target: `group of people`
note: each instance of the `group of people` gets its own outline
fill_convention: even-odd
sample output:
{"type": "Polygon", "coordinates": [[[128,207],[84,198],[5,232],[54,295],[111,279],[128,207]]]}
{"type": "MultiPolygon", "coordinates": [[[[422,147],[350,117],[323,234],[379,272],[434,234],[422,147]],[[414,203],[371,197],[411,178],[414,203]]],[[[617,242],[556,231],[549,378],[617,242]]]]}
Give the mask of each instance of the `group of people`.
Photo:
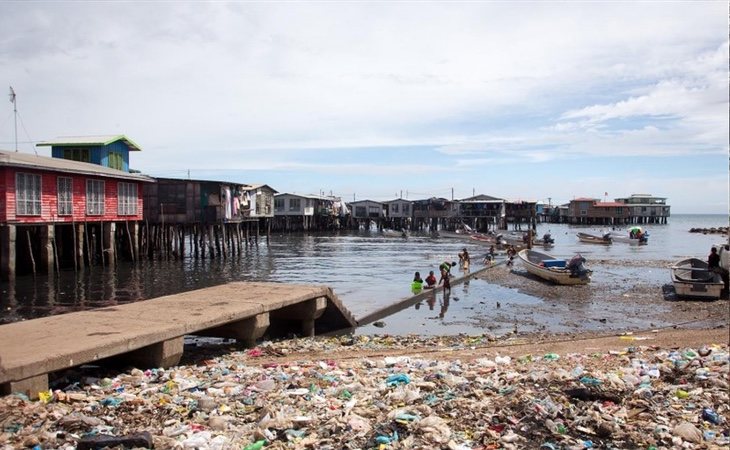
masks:
{"type": "MultiPolygon", "coordinates": [[[[449,291],[451,287],[450,285],[451,269],[457,265],[457,262],[445,261],[439,265],[440,278],[437,282],[434,271],[430,271],[428,276],[424,279],[421,278],[420,272],[415,272],[413,281],[411,287],[414,293],[420,292],[423,289],[432,289],[443,284],[444,290],[449,291]]],[[[470,262],[470,258],[467,250],[464,248],[462,252],[459,255],[459,260],[463,269],[467,272],[470,262]]]]}

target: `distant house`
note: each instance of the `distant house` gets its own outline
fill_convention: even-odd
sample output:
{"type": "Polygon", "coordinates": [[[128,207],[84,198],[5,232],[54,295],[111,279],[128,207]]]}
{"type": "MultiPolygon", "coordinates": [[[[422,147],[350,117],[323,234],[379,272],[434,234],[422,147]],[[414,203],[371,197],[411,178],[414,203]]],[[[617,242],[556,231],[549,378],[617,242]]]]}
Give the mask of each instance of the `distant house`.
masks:
{"type": "Polygon", "coordinates": [[[62,159],[90,163],[110,168],[129,172],[129,151],[140,151],[139,147],[124,135],[100,135],[98,136],[78,136],[60,137],[54,140],[38,143],[38,147],[50,146],[52,150],[52,157],[62,159]]]}
{"type": "Polygon", "coordinates": [[[432,197],[432,198],[417,200],[413,201],[413,218],[415,227],[421,229],[425,227],[432,230],[437,230],[440,228],[446,228],[452,225],[454,220],[458,220],[459,208],[458,202],[442,198],[432,197]]]}
{"type": "Polygon", "coordinates": [[[666,224],[670,215],[670,206],[666,204],[667,197],[656,197],[649,194],[632,194],[631,196],[623,198],[617,198],[614,200],[627,206],[632,223],[649,223],[666,224]]]}
{"type": "Polygon", "coordinates": [[[324,230],[340,228],[340,219],[344,216],[344,205],[340,198],[335,196],[313,195],[305,195],[289,193],[276,194],[274,201],[274,212],[275,216],[274,229],[281,231],[324,230]]]}
{"type": "Polygon", "coordinates": [[[134,259],[137,243],[138,223],[143,217],[142,187],[155,182],[150,177],[91,163],[12,152],[0,152],[0,224],[2,229],[0,257],[3,277],[13,277],[19,268],[21,273],[33,270],[36,261],[41,268],[52,270],[56,267],[82,266],[98,257],[102,264],[114,264],[117,246],[134,259]],[[121,226],[118,240],[117,225],[121,226]]]}
{"type": "Polygon", "coordinates": [[[267,185],[262,184],[252,185],[223,181],[168,178],[156,178],[157,183],[145,187],[144,193],[145,205],[145,219],[153,223],[178,224],[178,225],[236,223],[272,218],[274,214],[273,198],[276,191],[267,185]]]}
{"type": "Polygon", "coordinates": [[[506,223],[511,223],[518,224],[525,223],[529,224],[534,217],[535,221],[537,216],[536,211],[536,201],[528,201],[519,200],[515,201],[505,201],[504,218],[505,222],[502,227],[506,228],[506,223]]]}
{"type": "Polygon", "coordinates": [[[399,198],[393,200],[382,202],[386,209],[386,216],[390,219],[411,218],[412,214],[412,202],[405,199],[399,198]]]}
{"type": "Polygon", "coordinates": [[[360,201],[356,201],[349,203],[351,211],[351,217],[354,219],[377,219],[385,217],[384,203],[370,200],[362,200],[360,201]]]}
{"type": "Polygon", "coordinates": [[[496,227],[499,221],[500,216],[505,200],[487,195],[478,195],[476,196],[460,199],[458,203],[459,215],[465,223],[477,230],[484,230],[488,229],[490,225],[496,227]]]}
{"type": "Polygon", "coordinates": [[[574,224],[601,225],[612,225],[629,223],[630,219],[629,209],[625,204],[618,202],[601,202],[600,200],[591,198],[577,198],[569,202],[569,222],[574,224]]]}

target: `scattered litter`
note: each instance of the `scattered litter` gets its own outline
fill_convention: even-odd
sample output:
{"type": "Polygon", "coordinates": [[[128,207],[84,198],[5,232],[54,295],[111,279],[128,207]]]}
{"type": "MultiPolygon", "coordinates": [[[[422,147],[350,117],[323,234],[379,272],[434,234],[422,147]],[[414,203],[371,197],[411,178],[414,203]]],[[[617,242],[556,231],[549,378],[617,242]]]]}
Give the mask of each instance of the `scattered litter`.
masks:
{"type": "Polygon", "coordinates": [[[38,402],[21,395],[0,397],[0,449],[21,448],[96,449],[99,445],[153,447],[159,449],[340,449],[437,448],[463,450],[498,448],[582,449],[597,448],[726,448],[730,443],[727,345],[679,349],[664,349],[634,344],[622,351],[511,356],[475,352],[472,360],[448,358],[441,349],[471,349],[494,341],[487,336],[429,337],[403,336],[347,336],[266,342],[252,349],[217,356],[205,354],[194,364],[167,369],[137,370],[112,375],[100,371],[42,393],[38,402]],[[401,350],[385,356],[356,357],[359,351],[401,350]],[[309,359],[308,354],[326,355],[326,359],[309,359]],[[408,352],[409,348],[432,351],[408,352]]]}

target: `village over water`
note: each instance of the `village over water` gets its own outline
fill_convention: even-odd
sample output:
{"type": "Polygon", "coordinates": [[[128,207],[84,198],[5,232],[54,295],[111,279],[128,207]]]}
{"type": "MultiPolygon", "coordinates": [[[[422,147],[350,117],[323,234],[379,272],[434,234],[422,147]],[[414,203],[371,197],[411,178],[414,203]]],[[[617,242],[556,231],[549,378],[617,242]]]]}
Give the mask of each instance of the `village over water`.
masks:
{"type": "Polygon", "coordinates": [[[634,194],[609,201],[579,196],[563,206],[533,201],[512,201],[487,195],[477,195],[464,199],[428,198],[415,200],[400,198],[382,202],[365,199],[348,202],[335,195],[305,195],[281,192],[266,184],[249,184],[229,181],[150,177],[130,168],[130,153],[140,151],[140,147],[124,135],[59,137],[36,145],[51,148],[52,158],[10,151],[0,151],[0,179],[4,180],[0,210],[0,276],[9,280],[17,275],[96,265],[113,266],[119,258],[133,261],[163,252],[185,253],[186,248],[196,256],[209,257],[230,253],[240,253],[242,248],[274,232],[321,231],[375,226],[379,229],[434,231],[467,227],[478,231],[505,230],[511,225],[516,228],[542,222],[614,226],[634,224],[666,224],[670,215],[667,199],[646,194],[634,194]]]}

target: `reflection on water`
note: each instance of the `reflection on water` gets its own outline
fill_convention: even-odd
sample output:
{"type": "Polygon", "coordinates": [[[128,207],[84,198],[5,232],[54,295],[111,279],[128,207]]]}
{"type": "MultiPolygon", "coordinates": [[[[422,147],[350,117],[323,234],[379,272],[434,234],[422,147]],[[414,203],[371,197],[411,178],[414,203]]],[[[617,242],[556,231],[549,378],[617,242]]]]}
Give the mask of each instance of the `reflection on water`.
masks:
{"type": "MultiPolygon", "coordinates": [[[[224,259],[191,259],[160,261],[140,261],[137,265],[121,262],[114,271],[95,267],[78,272],[68,271],[54,277],[30,276],[18,277],[14,283],[0,282],[0,322],[7,322],[135,301],[236,281],[269,281],[306,284],[322,284],[330,286],[357,318],[411,295],[411,283],[415,270],[427,275],[430,270],[438,271],[438,265],[445,260],[455,260],[465,246],[472,256],[472,261],[481,261],[489,248],[481,244],[451,239],[434,239],[427,235],[413,236],[408,239],[383,237],[377,233],[359,232],[344,232],[339,234],[297,235],[274,235],[269,242],[247,248],[244,254],[224,259]]],[[[539,224],[538,236],[549,230],[557,242],[549,252],[559,258],[569,257],[579,251],[587,258],[616,259],[673,260],[688,256],[705,257],[712,244],[728,239],[718,235],[691,234],[687,231],[693,227],[718,227],[727,225],[727,216],[678,216],[668,225],[649,225],[644,227],[650,231],[650,245],[638,247],[626,245],[594,246],[578,243],[576,236],[577,231],[591,232],[592,228],[553,224],[539,224]]],[[[477,281],[453,287],[450,298],[439,297],[439,317],[448,318],[457,298],[467,301],[475,296],[471,289],[477,281]]],[[[425,300],[430,311],[435,311],[436,298],[432,296],[425,300]]]]}

